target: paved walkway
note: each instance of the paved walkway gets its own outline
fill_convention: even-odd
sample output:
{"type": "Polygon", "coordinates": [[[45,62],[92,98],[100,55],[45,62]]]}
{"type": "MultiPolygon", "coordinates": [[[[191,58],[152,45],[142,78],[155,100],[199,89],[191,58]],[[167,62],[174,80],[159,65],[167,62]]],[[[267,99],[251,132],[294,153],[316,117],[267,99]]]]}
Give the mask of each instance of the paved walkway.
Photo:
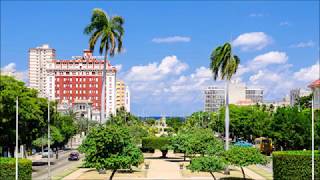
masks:
{"type": "Polygon", "coordinates": [[[170,159],[157,159],[162,155],[161,152],[162,151],[156,150],[154,154],[153,153],[153,158],[156,158],[154,159],[148,159],[148,160],[150,163],[150,169],[148,169],[147,176],[148,179],[182,179],[182,177],[180,173],[179,166],[177,162],[170,162],[170,160],[174,160],[175,156],[171,151],[168,152],[167,157],[170,159]]]}

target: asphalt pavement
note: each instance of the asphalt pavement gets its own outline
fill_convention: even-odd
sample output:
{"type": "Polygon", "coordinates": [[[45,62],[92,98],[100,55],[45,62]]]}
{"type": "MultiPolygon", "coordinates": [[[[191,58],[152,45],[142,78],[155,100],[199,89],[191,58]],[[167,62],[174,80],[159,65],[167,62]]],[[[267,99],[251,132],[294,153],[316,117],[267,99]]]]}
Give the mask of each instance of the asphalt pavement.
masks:
{"type": "MultiPolygon", "coordinates": [[[[50,168],[51,172],[51,177],[59,176],[62,173],[70,168],[74,168],[80,165],[81,163],[81,159],[84,158],[80,156],[80,160],[78,161],[69,161],[68,159],[70,152],[74,151],[73,150],[69,150],[67,151],[63,151],[59,153],[59,156],[57,160],[55,157],[55,153],[54,155],[51,159],[50,157],[52,163],[51,164],[50,168]]],[[[48,179],[48,159],[46,158],[43,158],[33,161],[34,166],[33,164],[32,168],[33,172],[32,175],[32,179],[39,180],[44,180],[48,179]],[[35,167],[35,164],[40,164],[39,166],[37,165],[35,167]]]]}

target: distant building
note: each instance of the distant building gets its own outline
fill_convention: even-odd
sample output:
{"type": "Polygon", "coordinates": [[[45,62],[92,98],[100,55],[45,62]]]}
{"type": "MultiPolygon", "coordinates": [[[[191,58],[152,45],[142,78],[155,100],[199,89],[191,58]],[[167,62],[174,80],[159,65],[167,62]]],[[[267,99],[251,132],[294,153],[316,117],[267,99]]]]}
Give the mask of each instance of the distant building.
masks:
{"type": "Polygon", "coordinates": [[[290,99],[289,95],[286,95],[285,97],[279,100],[269,101],[265,101],[262,103],[268,106],[272,105],[271,104],[273,105],[275,109],[279,107],[289,106],[290,104],[290,99]]]}
{"type": "Polygon", "coordinates": [[[305,96],[307,96],[311,94],[311,91],[307,89],[302,89],[298,88],[296,89],[292,89],[290,92],[290,106],[294,106],[299,98],[305,96]]]}
{"type": "MultiPolygon", "coordinates": [[[[229,102],[230,104],[243,105],[252,105],[258,103],[262,103],[263,101],[263,89],[255,88],[248,88],[245,84],[241,83],[230,83],[229,86],[229,102]]],[[[204,111],[209,112],[214,111],[214,112],[218,110],[219,108],[225,104],[225,88],[213,86],[209,86],[204,90],[205,98],[205,102],[204,111]]]]}
{"type": "Polygon", "coordinates": [[[130,91],[128,86],[126,86],[123,80],[117,80],[116,85],[116,109],[123,107],[125,108],[127,112],[130,112],[130,91]]]}
{"type": "Polygon", "coordinates": [[[47,75],[47,70],[48,64],[52,62],[55,58],[56,54],[55,55],[56,50],[52,48],[50,48],[48,44],[44,44],[44,45],[34,48],[30,48],[29,51],[29,73],[28,71],[29,79],[29,87],[32,88],[37,89],[39,92],[39,96],[42,97],[47,97],[46,90],[48,88],[47,75]]]}
{"type": "Polygon", "coordinates": [[[205,104],[204,111],[209,112],[214,111],[214,112],[218,111],[219,108],[225,104],[225,92],[223,88],[221,88],[213,86],[209,86],[204,90],[205,98],[205,104]]]}

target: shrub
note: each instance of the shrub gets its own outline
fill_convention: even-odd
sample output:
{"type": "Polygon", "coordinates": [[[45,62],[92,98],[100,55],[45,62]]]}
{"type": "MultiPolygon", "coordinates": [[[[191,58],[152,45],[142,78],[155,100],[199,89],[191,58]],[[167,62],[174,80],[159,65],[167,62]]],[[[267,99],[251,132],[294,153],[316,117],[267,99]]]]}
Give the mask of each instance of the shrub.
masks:
{"type": "Polygon", "coordinates": [[[192,159],[188,168],[193,171],[198,171],[209,172],[212,176],[215,180],[216,178],[213,173],[219,171],[223,170],[226,166],[226,162],[223,159],[216,156],[204,156],[200,157],[197,157],[192,159]]]}
{"type": "Polygon", "coordinates": [[[256,148],[252,147],[246,147],[234,146],[230,149],[226,151],[222,154],[226,161],[230,163],[232,165],[239,166],[241,169],[243,176],[244,180],[245,178],[245,174],[243,168],[243,167],[255,164],[265,164],[267,163],[267,159],[266,156],[262,155],[256,148]]]}
{"type": "MultiPolygon", "coordinates": [[[[273,175],[275,180],[282,179],[280,180],[291,179],[311,179],[312,173],[312,158],[311,151],[276,151],[278,152],[273,152],[272,156],[273,162],[273,175]]],[[[315,151],[315,179],[320,179],[320,151],[315,151]]]]}
{"type": "Polygon", "coordinates": [[[171,142],[170,143],[170,138],[166,137],[149,137],[147,138],[143,138],[142,141],[142,149],[146,149],[150,150],[159,149],[163,154],[162,158],[163,157],[166,157],[166,154],[169,149],[171,142]]]}
{"type": "MultiPolygon", "coordinates": [[[[5,177],[6,180],[14,180],[15,178],[15,158],[0,158],[0,177],[5,177]]],[[[27,159],[22,158],[24,159],[19,158],[18,163],[18,175],[19,179],[26,180],[31,180],[32,178],[32,161],[27,159]]]]}

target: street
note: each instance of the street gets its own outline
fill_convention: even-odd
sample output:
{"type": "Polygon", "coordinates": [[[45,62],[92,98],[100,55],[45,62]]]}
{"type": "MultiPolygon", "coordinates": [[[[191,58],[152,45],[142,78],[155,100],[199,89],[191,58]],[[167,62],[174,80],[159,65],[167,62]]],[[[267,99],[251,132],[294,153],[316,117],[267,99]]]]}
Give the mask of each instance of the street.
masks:
{"type": "MultiPolygon", "coordinates": [[[[69,161],[68,158],[69,154],[73,151],[68,150],[70,151],[64,151],[59,154],[59,158],[58,159],[52,158],[50,159],[52,160],[51,167],[51,175],[52,179],[55,179],[65,174],[69,173],[74,169],[81,165],[83,156],[80,156],[80,160],[78,161],[69,161]]],[[[32,166],[33,173],[32,174],[32,179],[41,180],[47,179],[48,175],[48,169],[47,162],[47,158],[42,158],[33,162],[39,163],[46,162],[46,164],[39,166],[32,166]]]]}

